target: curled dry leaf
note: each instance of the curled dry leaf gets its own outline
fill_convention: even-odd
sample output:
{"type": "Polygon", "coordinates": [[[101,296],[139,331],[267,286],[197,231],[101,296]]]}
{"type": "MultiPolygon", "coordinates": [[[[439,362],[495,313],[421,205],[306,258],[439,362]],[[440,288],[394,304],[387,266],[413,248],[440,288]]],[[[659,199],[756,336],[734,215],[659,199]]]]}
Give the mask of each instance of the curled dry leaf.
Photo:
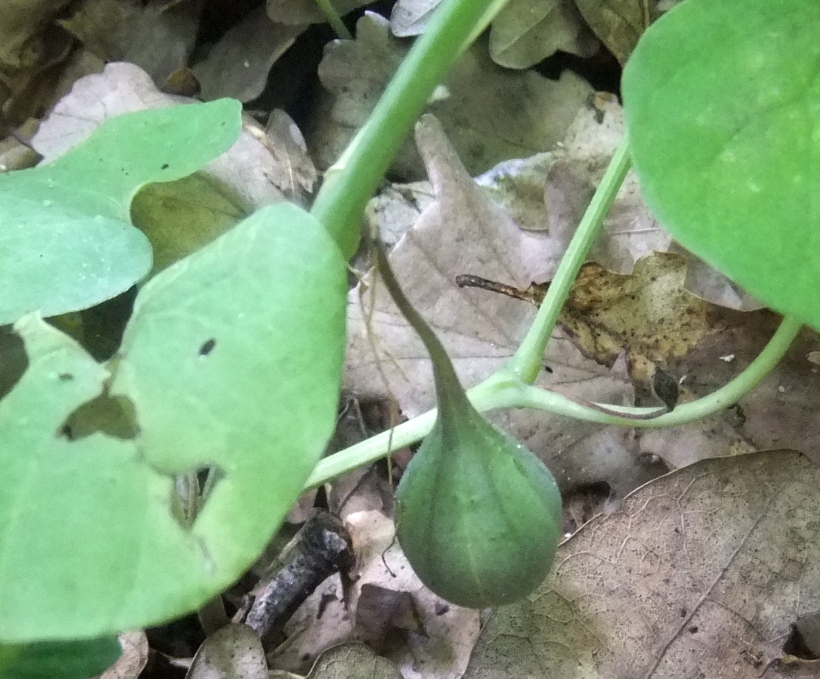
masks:
{"type": "MultiPolygon", "coordinates": [[[[797,452],[778,451],[705,461],[662,477],[632,493],[613,514],[596,518],[560,547],[553,573],[531,600],[499,609],[485,626],[465,677],[539,678],[547,676],[590,679],[679,678],[683,667],[696,668],[703,676],[757,679],[770,662],[781,657],[783,643],[797,617],[820,609],[820,545],[816,539],[820,518],[816,497],[820,470],[797,452]]],[[[765,676],[787,676],[768,672],[765,676]]]]}
{"type": "Polygon", "coordinates": [[[122,648],[122,655],[116,662],[101,675],[98,679],[137,679],[147,664],[149,656],[149,647],[147,638],[144,632],[140,631],[126,632],[119,635],[119,641],[122,648]]]}
{"type": "MultiPolygon", "coordinates": [[[[471,174],[482,172],[502,160],[547,150],[563,138],[578,109],[591,91],[589,84],[567,70],[558,81],[551,81],[532,71],[516,72],[499,69],[488,56],[486,45],[480,42],[464,52],[445,82],[435,93],[426,109],[438,116],[471,174]]],[[[319,167],[327,167],[336,160],[356,131],[366,120],[384,88],[409,48],[404,42],[389,35],[387,20],[368,12],[357,24],[357,37],[355,41],[342,40],[331,43],[319,68],[319,77],[328,93],[319,108],[309,142],[319,167]]],[[[413,179],[422,175],[422,168],[414,149],[408,144],[400,152],[392,167],[393,172],[405,178],[413,179]]]]}

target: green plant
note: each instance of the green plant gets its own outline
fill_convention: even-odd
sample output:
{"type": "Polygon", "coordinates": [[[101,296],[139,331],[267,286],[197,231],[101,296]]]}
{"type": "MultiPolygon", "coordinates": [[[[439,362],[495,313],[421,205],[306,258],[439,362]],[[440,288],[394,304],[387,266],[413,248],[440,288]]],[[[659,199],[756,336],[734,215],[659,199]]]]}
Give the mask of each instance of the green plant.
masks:
{"type": "MultiPolygon", "coordinates": [[[[29,312],[52,314],[84,308],[133,285],[151,268],[147,243],[127,222],[127,208],[139,185],[188,175],[230,145],[239,128],[238,103],[225,101],[125,116],[103,126],[93,137],[51,166],[0,176],[0,225],[18,232],[3,260],[2,320],[15,322],[28,354],[28,370],[0,404],[0,637],[7,666],[31,643],[57,639],[104,639],[122,629],[150,625],[194,609],[232,582],[257,555],[303,486],[314,486],[423,438],[435,425],[432,411],[319,462],[334,419],[344,343],[345,262],[356,249],[363,208],[431,92],[458,55],[504,2],[448,0],[413,49],[365,126],[329,173],[310,213],[288,203],[261,209],[216,241],[159,274],[141,289],[120,350],[113,360],[101,366],[76,343],[29,312]],[[107,400],[137,423],[138,437],[97,435],[71,442],[54,433],[78,407],[93,400],[107,400]],[[212,488],[194,520],[174,518],[168,510],[175,480],[208,469],[212,488]],[[54,279],[30,274],[40,252],[54,263],[54,279]],[[85,272],[90,248],[106,253],[101,271],[85,272]],[[12,271],[5,263],[21,253],[29,255],[26,266],[12,271]],[[48,227],[39,242],[27,238],[32,223],[48,227]],[[20,278],[43,286],[18,295],[20,278]],[[213,142],[191,145],[186,134],[213,142]],[[115,157],[106,173],[95,169],[115,157]]],[[[804,322],[820,327],[814,237],[818,183],[811,164],[820,142],[814,129],[820,103],[816,66],[820,50],[814,34],[820,11],[812,0],[786,0],[773,9],[763,0],[687,0],[647,31],[626,68],[623,89],[630,137],[615,154],[526,338],[507,365],[467,393],[476,410],[529,407],[616,426],[661,427],[699,420],[736,402],[777,363],[804,322]],[[580,403],[533,386],[544,350],[575,277],[632,160],[651,206],[680,241],[787,316],[765,350],[740,376],[709,397],[666,411],[580,403]]],[[[459,409],[479,418],[456,396],[441,416],[459,409]]],[[[508,444],[492,443],[494,457],[508,444]]],[[[447,357],[436,356],[439,373],[447,357]]]]}

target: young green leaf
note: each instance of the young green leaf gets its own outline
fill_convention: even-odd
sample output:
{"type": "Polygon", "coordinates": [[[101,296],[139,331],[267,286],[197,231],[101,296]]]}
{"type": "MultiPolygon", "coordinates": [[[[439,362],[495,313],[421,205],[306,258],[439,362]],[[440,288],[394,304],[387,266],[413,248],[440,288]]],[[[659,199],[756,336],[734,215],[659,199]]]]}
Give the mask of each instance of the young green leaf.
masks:
{"type": "Polygon", "coordinates": [[[44,639],[87,638],[158,623],[191,611],[236,580],[256,558],[289,509],[321,454],[334,426],[343,354],[347,273],[344,259],[323,226],[305,211],[285,202],[262,209],[210,244],[158,274],[140,292],[120,350],[107,369],[95,362],[79,345],[30,314],[15,324],[28,352],[29,369],[0,404],[0,638],[9,644],[44,639]],[[98,432],[72,441],[62,431],[70,414],[106,389],[132,409],[137,431],[135,438],[116,438],[98,432]],[[175,520],[171,512],[174,475],[207,467],[216,469],[216,482],[192,526],[175,520]]]}
{"type": "Polygon", "coordinates": [[[237,138],[241,125],[239,101],[225,99],[214,102],[136,112],[107,120],[88,139],[50,165],[0,175],[0,290],[0,324],[11,323],[32,310],[50,316],[90,307],[129,288],[151,270],[151,247],[146,237],[129,223],[129,206],[138,189],[147,183],[171,181],[191,174],[229,148],[237,138]]]}
{"type": "Polygon", "coordinates": [[[436,594],[458,605],[479,608],[510,603],[532,592],[547,575],[557,549],[561,525],[561,499],[557,485],[547,467],[525,447],[493,426],[469,403],[447,354],[433,332],[402,293],[381,247],[376,250],[379,271],[400,310],[423,340],[433,362],[438,406],[437,421],[404,473],[396,494],[396,526],[398,541],[420,579],[436,594]]]}
{"type": "Polygon", "coordinates": [[[820,111],[820,83],[818,79],[820,6],[815,0],[785,0],[775,3],[765,0],[686,0],[648,28],[625,68],[622,87],[632,157],[647,204],[677,240],[770,306],[820,328],[820,249],[818,245],[818,206],[820,202],[820,175],[816,169],[820,143],[817,122],[820,111]]]}

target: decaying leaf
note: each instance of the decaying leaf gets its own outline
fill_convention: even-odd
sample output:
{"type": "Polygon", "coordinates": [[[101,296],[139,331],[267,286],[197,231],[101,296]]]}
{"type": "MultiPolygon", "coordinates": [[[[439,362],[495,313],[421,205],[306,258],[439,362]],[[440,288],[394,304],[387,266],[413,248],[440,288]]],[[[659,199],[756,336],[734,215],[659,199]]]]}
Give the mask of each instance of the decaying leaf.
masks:
{"type": "Polygon", "coordinates": [[[272,667],[299,672],[326,649],[353,639],[363,639],[378,648],[382,655],[399,669],[404,679],[458,679],[464,672],[480,628],[480,611],[458,607],[444,601],[425,588],[413,572],[394,537],[394,523],[379,511],[364,511],[348,515],[345,524],[352,538],[358,561],[354,583],[345,598],[338,577],[331,578],[304,603],[286,628],[289,639],[270,656],[272,667]]]}
{"type": "Polygon", "coordinates": [[[272,21],[261,7],[248,14],[239,24],[228,30],[212,49],[206,58],[192,67],[192,71],[202,88],[202,97],[206,100],[228,96],[247,102],[259,96],[264,88],[272,65],[288,50],[295,40],[307,27],[307,22],[286,25],[272,21]]]}
{"type": "Polygon", "coordinates": [[[656,7],[658,0],[574,0],[577,7],[592,30],[615,56],[621,64],[625,63],[629,55],[634,48],[641,34],[657,16],[656,7]]]}
{"type": "MultiPolygon", "coordinates": [[[[737,404],[727,410],[701,421],[678,427],[643,431],[640,435],[640,447],[644,452],[657,454],[674,467],[680,467],[704,458],[781,447],[803,451],[806,456],[818,463],[817,440],[820,435],[820,416],[815,404],[816,395],[820,389],[820,369],[810,361],[809,355],[820,347],[820,339],[815,331],[804,329],[775,368],[737,404]]],[[[779,318],[767,310],[746,314],[722,311],[712,323],[712,332],[705,336],[682,357],[670,361],[667,368],[681,380],[681,403],[710,394],[741,373],[759,354],[775,330],[779,318]]]]}
{"type": "Polygon", "coordinates": [[[185,679],[268,679],[268,668],[261,642],[255,632],[244,624],[229,624],[208,637],[197,652],[185,679]]]}
{"type": "Polygon", "coordinates": [[[389,661],[379,656],[365,645],[360,643],[347,643],[331,649],[322,654],[306,679],[359,679],[363,677],[370,679],[402,679],[402,673],[389,661]]]}
{"type": "Polygon", "coordinates": [[[119,635],[119,641],[122,648],[122,654],[117,662],[100,675],[99,679],[137,679],[148,662],[149,654],[148,640],[144,632],[140,631],[126,632],[119,635]]]}
{"type": "Polygon", "coordinates": [[[531,67],[559,50],[585,57],[592,56],[600,44],[586,25],[572,0],[510,0],[499,13],[493,22],[490,34],[490,51],[493,61],[504,67],[522,69],[531,67]]]}
{"type": "MultiPolygon", "coordinates": [[[[535,305],[481,290],[457,287],[456,277],[463,274],[477,275],[525,289],[532,280],[543,280],[563,250],[547,234],[521,231],[471,180],[434,118],[427,116],[417,126],[417,138],[429,172],[436,197],[391,254],[391,262],[408,296],[443,341],[465,386],[472,386],[510,359],[535,312],[535,305]]],[[[391,302],[379,281],[369,278],[350,294],[348,306],[349,336],[345,382],[348,389],[367,398],[396,397],[404,414],[411,417],[435,405],[429,360],[418,338],[391,302]]],[[[621,495],[648,477],[635,455],[630,430],[602,427],[524,410],[495,415],[496,420],[549,465],[563,489],[604,480],[621,495]]],[[[622,362],[610,370],[582,356],[565,335],[556,332],[544,358],[545,369],[537,383],[541,386],[564,389],[584,399],[621,404],[632,403],[632,387],[622,362]]]]}
{"type": "Polygon", "coordinates": [[[703,462],[663,477],[633,492],[613,515],[597,517],[561,546],[553,574],[531,600],[499,609],[485,626],[465,677],[533,679],[548,676],[591,679],[675,678],[696,671],[701,676],[758,679],[769,662],[781,657],[783,644],[797,617],[820,608],[820,545],[815,537],[820,527],[820,511],[815,500],[820,470],[797,452],[777,451],[703,462]]]}
{"type": "MultiPolygon", "coordinates": [[[[584,80],[567,70],[558,81],[551,81],[532,71],[516,72],[499,69],[488,56],[486,45],[480,41],[461,56],[444,84],[435,91],[427,110],[441,119],[443,126],[470,172],[477,174],[508,158],[526,156],[549,149],[564,137],[567,129],[592,88],[584,80]]],[[[319,107],[312,131],[308,138],[319,167],[326,167],[336,160],[359,127],[363,125],[385,86],[408,49],[403,42],[389,35],[387,20],[368,12],[357,24],[357,39],[353,41],[338,41],[329,45],[319,69],[320,80],[329,93],[319,107]]],[[[392,172],[404,178],[414,179],[422,175],[421,165],[413,148],[408,144],[402,149],[392,166],[392,172]]]]}
{"type": "Polygon", "coordinates": [[[157,84],[161,84],[173,71],[185,66],[193,50],[197,35],[201,3],[188,0],[167,8],[155,1],[147,4],[136,0],[83,0],[72,6],[74,11],[69,17],[60,21],[60,25],[83,43],[85,47],[106,62],[123,61],[133,63],[147,72],[157,84]]]}

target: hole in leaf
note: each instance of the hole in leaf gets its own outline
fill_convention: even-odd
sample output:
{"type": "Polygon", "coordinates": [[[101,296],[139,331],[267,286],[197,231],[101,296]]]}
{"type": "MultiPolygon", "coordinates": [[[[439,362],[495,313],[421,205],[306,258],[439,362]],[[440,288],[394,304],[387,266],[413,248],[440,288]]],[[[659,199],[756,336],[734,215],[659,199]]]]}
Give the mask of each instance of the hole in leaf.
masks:
{"type": "Polygon", "coordinates": [[[170,500],[171,514],[184,530],[189,530],[204,507],[210,494],[220,479],[224,477],[224,472],[216,466],[203,465],[178,474],[173,476],[174,484],[170,500]]]}
{"type": "Polygon", "coordinates": [[[791,627],[791,631],[783,646],[783,653],[805,660],[820,660],[820,612],[800,617],[791,627]]]}
{"type": "Polygon", "coordinates": [[[208,355],[214,348],[216,344],[216,340],[212,338],[205,341],[202,345],[199,350],[199,355],[203,357],[208,355]]]}
{"type": "Polygon", "coordinates": [[[124,396],[118,396],[112,397],[106,393],[85,403],[72,412],[60,428],[58,434],[72,441],[84,438],[95,433],[102,433],[118,439],[129,440],[137,437],[139,430],[136,419],[136,412],[132,401],[124,396]]]}

